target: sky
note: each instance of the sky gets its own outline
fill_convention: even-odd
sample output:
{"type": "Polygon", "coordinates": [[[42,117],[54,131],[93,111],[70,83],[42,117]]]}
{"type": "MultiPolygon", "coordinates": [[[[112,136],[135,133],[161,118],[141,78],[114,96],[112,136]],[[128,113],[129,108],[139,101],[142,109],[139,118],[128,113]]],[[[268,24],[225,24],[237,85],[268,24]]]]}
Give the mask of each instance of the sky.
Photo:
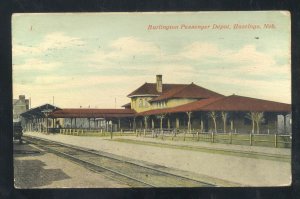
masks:
{"type": "Polygon", "coordinates": [[[157,73],[163,75],[163,83],[172,83],[195,84],[225,95],[233,94],[287,103],[291,103],[291,58],[290,13],[285,11],[255,12],[206,12],[132,13],[68,13],[16,14],[12,15],[13,95],[15,99],[21,94],[31,99],[31,107],[35,107],[46,103],[50,103],[62,108],[77,108],[81,107],[102,108],[119,108],[130,101],[127,95],[146,82],[154,84],[157,73]]]}

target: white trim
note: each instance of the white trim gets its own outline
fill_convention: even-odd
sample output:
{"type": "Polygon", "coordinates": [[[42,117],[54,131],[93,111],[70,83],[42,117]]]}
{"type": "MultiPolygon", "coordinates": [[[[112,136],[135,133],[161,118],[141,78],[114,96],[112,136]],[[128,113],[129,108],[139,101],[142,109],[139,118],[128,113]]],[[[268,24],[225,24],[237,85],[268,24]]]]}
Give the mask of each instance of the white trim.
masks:
{"type": "Polygon", "coordinates": [[[145,94],[141,94],[143,95],[134,95],[128,96],[129,98],[136,97],[144,97],[151,96],[156,97],[160,95],[145,94]]]}

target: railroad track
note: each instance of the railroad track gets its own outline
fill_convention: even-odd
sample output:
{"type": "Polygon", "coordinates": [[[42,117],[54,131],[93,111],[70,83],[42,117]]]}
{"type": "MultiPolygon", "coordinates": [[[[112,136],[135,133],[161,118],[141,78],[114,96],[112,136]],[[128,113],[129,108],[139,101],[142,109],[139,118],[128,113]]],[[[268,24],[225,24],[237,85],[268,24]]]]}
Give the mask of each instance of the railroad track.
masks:
{"type": "Polygon", "coordinates": [[[65,158],[85,167],[86,168],[101,174],[116,181],[126,184],[131,187],[204,187],[211,187],[215,185],[199,180],[191,179],[186,177],[167,172],[154,168],[142,165],[113,157],[106,155],[101,154],[96,151],[80,148],[53,141],[43,139],[39,138],[26,136],[24,140],[54,154],[65,158]]]}

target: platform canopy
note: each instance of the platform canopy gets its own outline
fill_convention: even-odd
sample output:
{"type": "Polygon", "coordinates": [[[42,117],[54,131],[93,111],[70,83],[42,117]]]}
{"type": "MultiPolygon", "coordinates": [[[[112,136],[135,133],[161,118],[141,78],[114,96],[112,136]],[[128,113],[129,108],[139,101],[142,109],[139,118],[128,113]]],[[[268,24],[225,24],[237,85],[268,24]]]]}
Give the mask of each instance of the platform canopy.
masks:
{"type": "Polygon", "coordinates": [[[45,104],[34,108],[32,108],[21,114],[20,115],[24,118],[30,119],[33,118],[43,118],[47,116],[52,112],[56,110],[61,110],[61,108],[54,106],[50,104],[45,104]]]}
{"type": "Polygon", "coordinates": [[[119,118],[130,117],[134,117],[135,113],[136,113],[134,110],[130,109],[88,109],[80,108],[78,109],[63,109],[57,110],[52,113],[51,113],[49,117],[56,118],[119,118]]]}
{"type": "Polygon", "coordinates": [[[235,95],[232,95],[227,97],[221,97],[205,99],[200,100],[186,104],[175,107],[162,109],[158,109],[141,112],[137,114],[138,116],[151,115],[167,114],[174,113],[186,112],[201,111],[224,111],[247,112],[270,112],[287,113],[291,113],[291,105],[289,104],[282,103],[271,101],[253,98],[235,95]]]}

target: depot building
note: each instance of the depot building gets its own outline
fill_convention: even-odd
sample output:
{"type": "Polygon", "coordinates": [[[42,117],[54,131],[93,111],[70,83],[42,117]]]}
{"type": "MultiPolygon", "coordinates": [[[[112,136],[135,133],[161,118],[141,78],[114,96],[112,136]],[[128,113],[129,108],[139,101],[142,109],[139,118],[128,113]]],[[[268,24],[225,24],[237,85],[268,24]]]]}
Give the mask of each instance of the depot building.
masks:
{"type": "Polygon", "coordinates": [[[201,132],[232,133],[246,133],[291,134],[291,105],[289,104],[266,100],[236,95],[224,96],[224,95],[202,87],[193,83],[187,84],[173,84],[163,83],[162,75],[156,75],[156,83],[145,83],[127,95],[131,102],[124,105],[119,109],[70,108],[66,109],[47,104],[31,109],[21,114],[25,124],[25,130],[30,131],[59,132],[58,129],[81,129],[111,131],[120,131],[122,130],[133,131],[137,129],[179,129],[191,131],[198,130],[201,132]]]}

